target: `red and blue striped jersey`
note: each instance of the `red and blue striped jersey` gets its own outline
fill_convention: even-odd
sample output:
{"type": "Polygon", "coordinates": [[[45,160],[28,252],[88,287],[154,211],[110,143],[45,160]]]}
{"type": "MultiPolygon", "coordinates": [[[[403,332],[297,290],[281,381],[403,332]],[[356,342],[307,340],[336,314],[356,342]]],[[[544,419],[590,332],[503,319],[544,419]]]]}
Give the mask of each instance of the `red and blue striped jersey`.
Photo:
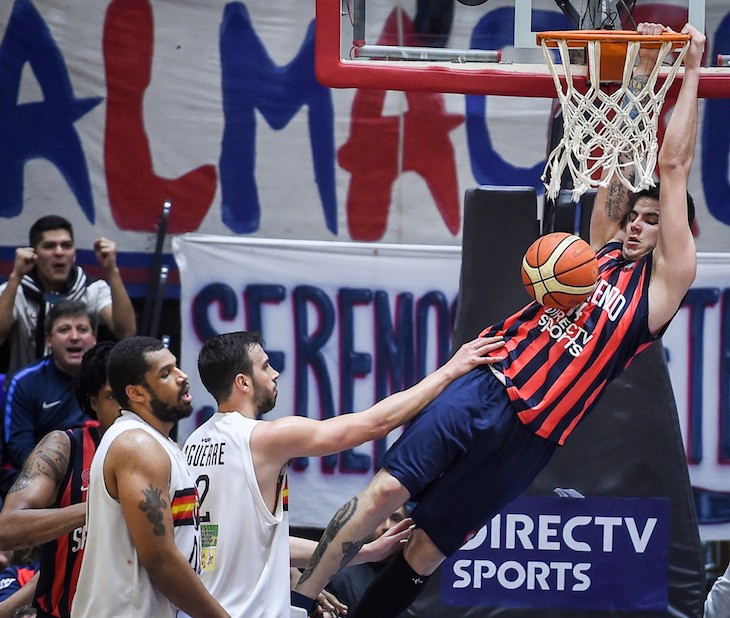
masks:
{"type": "Polygon", "coordinates": [[[635,262],[622,258],[621,243],[611,242],[598,253],[599,274],[597,286],[591,296],[582,304],[569,312],[547,308],[533,302],[503,321],[483,330],[482,336],[503,335],[506,345],[495,353],[506,354],[506,358],[493,366],[504,375],[507,392],[522,422],[538,435],[562,445],[577,424],[596,404],[607,385],[626,368],[634,357],[659,337],[651,334],[648,327],[648,288],[652,265],[652,253],[635,262]]]}
{"type": "MultiPolygon", "coordinates": [[[[82,526],[71,532],[45,544],[40,547],[40,578],[37,585],[34,602],[39,617],[69,618],[71,605],[79,575],[85,542],[85,532],[82,526]]],[[[53,506],[62,507],[86,501],[91,463],[100,439],[97,428],[83,427],[65,431],[71,443],[69,462],[66,473],[59,487],[59,491],[53,506]]]]}

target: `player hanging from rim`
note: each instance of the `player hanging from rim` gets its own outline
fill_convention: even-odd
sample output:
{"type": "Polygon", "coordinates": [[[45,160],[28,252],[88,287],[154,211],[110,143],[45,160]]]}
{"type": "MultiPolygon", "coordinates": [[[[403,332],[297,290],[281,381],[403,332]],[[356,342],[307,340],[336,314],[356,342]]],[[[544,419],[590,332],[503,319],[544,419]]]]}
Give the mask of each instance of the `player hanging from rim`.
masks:
{"type": "MultiPolygon", "coordinates": [[[[554,321],[538,303],[532,303],[503,322],[483,330],[485,336],[504,335],[506,358],[487,369],[475,369],[455,382],[415,419],[384,457],[383,466],[367,487],[340,509],[326,529],[319,546],[293,593],[293,603],[308,608],[335,571],[343,566],[381,520],[409,498],[417,503],[412,515],[417,527],[405,548],[374,581],[351,617],[394,617],[410,604],[442,561],[529,485],[580,420],[594,407],[608,383],[623,371],[637,354],[662,335],[694,279],[696,271],[696,252],[688,219],[694,215],[686,190],[696,142],[698,84],[705,37],[688,23],[681,31],[692,36],[681,88],[658,158],[662,182],[657,194],[649,191],[628,198],[627,190],[613,182],[598,193],[591,222],[591,244],[598,250],[599,282],[593,296],[561,320],[554,321]],[[551,326],[564,322],[583,333],[583,350],[574,358],[551,326]],[[604,305],[614,295],[621,295],[623,307],[610,313],[604,305]]],[[[659,24],[639,24],[639,34],[656,34],[666,29],[659,24]]],[[[651,50],[642,52],[637,72],[643,68],[651,50]]]]}

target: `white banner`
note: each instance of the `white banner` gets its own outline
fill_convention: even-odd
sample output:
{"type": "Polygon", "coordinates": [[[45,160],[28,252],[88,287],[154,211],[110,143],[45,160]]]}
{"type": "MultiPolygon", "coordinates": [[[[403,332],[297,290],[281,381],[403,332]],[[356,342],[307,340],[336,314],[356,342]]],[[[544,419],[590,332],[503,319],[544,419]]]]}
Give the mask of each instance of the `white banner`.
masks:
{"type": "Polygon", "coordinates": [[[704,540],[730,539],[730,290],[730,254],[699,254],[698,273],[691,289],[686,296],[683,307],[673,321],[663,339],[689,465],[691,482],[696,494],[701,534],[704,540]]]}
{"type": "MultiPolygon", "coordinates": [[[[454,302],[458,294],[460,251],[457,247],[388,245],[262,240],[187,234],[176,239],[173,246],[181,273],[182,365],[190,375],[197,415],[180,432],[184,438],[215,404],[198,380],[195,368],[199,348],[210,335],[241,329],[262,330],[273,365],[280,370],[278,403],[271,417],[295,413],[317,418],[367,408],[383,396],[407,386],[432,369],[448,354],[454,302]]],[[[700,254],[698,277],[684,304],[663,339],[685,442],[693,487],[710,499],[710,506],[700,509],[700,519],[721,519],[725,499],[730,493],[730,402],[728,398],[728,366],[730,355],[730,255],[700,254]]],[[[357,492],[374,473],[374,458],[387,446],[368,444],[340,457],[292,462],[290,479],[293,522],[298,525],[323,525],[342,502],[357,492]]],[[[730,538],[730,525],[722,521],[701,527],[704,538],[730,538]]]]}
{"type": "MultiPolygon", "coordinates": [[[[216,404],[200,383],[195,369],[200,345],[213,334],[245,329],[262,331],[272,364],[279,372],[277,405],[267,419],[295,413],[317,419],[367,408],[387,394],[405,388],[448,358],[454,301],[458,295],[460,248],[262,240],[196,235],[186,235],[174,240],[173,247],[181,273],[182,367],[190,376],[195,412],[190,424],[180,427],[180,437],[184,439],[216,404]]],[[[375,457],[393,441],[395,432],[383,444],[367,444],[341,456],[294,461],[290,466],[291,521],[297,525],[324,526],[342,502],[358,492],[373,475],[375,457]]]]}
{"type": "MultiPolygon", "coordinates": [[[[89,250],[99,233],[118,241],[125,277],[145,281],[145,273],[129,271],[145,267],[164,200],[173,201],[168,231],[271,238],[460,245],[463,191],[477,185],[534,186],[540,195],[553,109],[551,99],[323,88],[314,76],[315,2],[272,2],[268,0],[184,2],[177,0],[6,0],[0,3],[0,102],[6,122],[0,125],[0,268],[9,273],[15,247],[27,243],[27,230],[36,218],[50,212],[65,215],[75,225],[78,247],[89,250]]],[[[697,243],[702,251],[727,251],[730,235],[730,209],[727,202],[729,145],[727,99],[700,101],[700,127],[690,189],[698,205],[697,243]]],[[[451,26],[442,34],[453,48],[512,49],[515,0],[492,0],[480,7],[443,3],[442,16],[451,26]]],[[[427,11],[438,7],[414,0],[367,0],[367,35],[369,44],[391,36],[394,19],[406,33],[423,28],[427,11]]],[[[728,0],[706,0],[707,58],[725,53],[730,27],[728,0]]],[[[687,0],[666,0],[638,5],[636,21],[665,21],[679,29],[686,19],[687,0]]],[[[530,17],[533,30],[563,30],[569,23],[554,2],[534,0],[530,17]]],[[[347,14],[343,46],[352,34],[347,14]]]]}

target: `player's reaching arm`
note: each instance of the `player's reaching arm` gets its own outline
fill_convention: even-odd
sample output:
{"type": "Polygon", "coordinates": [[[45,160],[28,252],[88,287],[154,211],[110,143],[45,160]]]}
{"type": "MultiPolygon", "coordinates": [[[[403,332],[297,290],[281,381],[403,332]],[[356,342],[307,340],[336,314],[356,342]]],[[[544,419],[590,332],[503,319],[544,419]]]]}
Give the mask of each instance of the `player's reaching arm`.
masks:
{"type": "Polygon", "coordinates": [[[180,552],[175,544],[169,492],[170,460],[163,448],[153,437],[140,430],[131,430],[116,438],[110,447],[104,463],[104,481],[110,495],[119,501],[132,542],[142,563],[156,587],[176,606],[191,617],[227,617],[228,615],[207,591],[185,556],[180,552]]]}
{"type": "MultiPolygon", "coordinates": [[[[369,562],[378,562],[386,558],[403,547],[410,536],[415,526],[411,518],[406,517],[385,531],[380,537],[362,546],[359,551],[349,563],[350,566],[369,562]]],[[[291,566],[293,567],[291,584],[293,590],[301,575],[300,571],[296,567],[306,567],[310,560],[319,542],[299,537],[290,536],[289,541],[291,566]]],[[[340,602],[336,596],[324,589],[319,595],[317,600],[320,610],[325,615],[346,615],[348,606],[340,602]]]]}
{"type": "Polygon", "coordinates": [[[7,494],[0,516],[0,549],[13,550],[40,545],[55,539],[83,525],[85,518],[85,504],[81,503],[62,508],[49,508],[54,502],[68,468],[71,444],[69,438],[63,431],[53,431],[44,437],[27,458],[18,477],[7,494]]]}
{"type": "Polygon", "coordinates": [[[268,463],[279,467],[294,457],[303,456],[321,456],[342,451],[385,436],[393,429],[410,420],[448,386],[453,380],[478,366],[496,362],[499,356],[484,356],[499,349],[504,344],[501,337],[477,338],[463,345],[449,361],[409,389],[391,395],[362,412],[341,415],[320,421],[298,416],[291,416],[260,424],[253,430],[251,441],[256,469],[260,470],[259,465],[267,465],[256,457],[257,452],[263,453],[268,463]]]}
{"type": "MultiPolygon", "coordinates": [[[[404,546],[414,528],[413,520],[407,517],[389,528],[378,538],[362,546],[359,551],[348,564],[353,565],[371,562],[380,562],[404,546]]],[[[319,542],[299,537],[289,536],[289,542],[291,567],[306,567],[310,560],[319,542]]]]}
{"type": "MultiPolygon", "coordinates": [[[[618,175],[614,173],[607,185],[598,187],[590,223],[590,244],[595,251],[599,250],[611,240],[619,238],[628,210],[630,191],[620,180],[618,175]]],[[[659,50],[655,48],[642,47],[639,53],[639,63],[634,67],[632,78],[628,86],[632,93],[636,95],[644,88],[647,82],[647,78],[656,64],[659,50]]],[[[637,27],[638,34],[652,35],[659,34],[665,30],[663,25],[652,23],[640,23],[637,27]]]]}
{"type": "Polygon", "coordinates": [[[688,221],[687,184],[694,155],[697,129],[697,96],[702,56],[704,51],[705,36],[688,23],[681,32],[692,35],[689,49],[684,57],[684,73],[681,88],[667,128],[659,155],[659,165],[661,180],[659,203],[659,223],[657,244],[654,254],[654,269],[649,290],[649,327],[652,332],[658,332],[673,316],[694,279],[696,272],[696,249],[688,221]]]}

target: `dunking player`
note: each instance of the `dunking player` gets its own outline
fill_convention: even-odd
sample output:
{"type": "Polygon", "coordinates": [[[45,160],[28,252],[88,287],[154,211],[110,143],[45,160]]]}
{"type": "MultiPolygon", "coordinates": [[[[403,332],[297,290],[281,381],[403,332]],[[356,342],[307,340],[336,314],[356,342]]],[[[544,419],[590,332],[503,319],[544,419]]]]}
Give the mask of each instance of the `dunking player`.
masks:
{"type": "Polygon", "coordinates": [[[62,431],[53,431],[46,435],[30,454],[8,494],[0,516],[0,547],[15,549],[40,545],[40,578],[35,589],[33,604],[41,618],[68,618],[83,553],[83,531],[90,464],[101,436],[119,415],[119,407],[107,383],[106,361],[113,342],[101,342],[84,354],[74,385],[76,397],[83,412],[100,423],[98,427],[83,427],[62,431]]]}
{"type": "MultiPolygon", "coordinates": [[[[290,559],[293,566],[305,566],[317,544],[300,539],[294,545],[289,536],[287,498],[287,463],[295,457],[328,455],[380,438],[415,415],[454,379],[477,366],[496,361],[496,356],[484,356],[502,347],[502,337],[478,339],[465,345],[443,366],[409,389],[391,396],[362,412],[341,415],[320,421],[299,416],[289,416],[268,422],[260,420],[276,403],[278,372],[271,366],[258,333],[236,332],[217,336],[207,341],[200,351],[198,366],[202,383],[217,401],[219,411],[188,438],[185,447],[188,463],[196,476],[201,494],[201,519],[203,527],[203,569],[201,577],[210,592],[232,616],[243,618],[307,615],[302,609],[290,611],[290,559]]],[[[384,554],[360,559],[380,560],[398,547],[396,532],[393,546],[384,554]]]]}
{"type": "MultiPolygon", "coordinates": [[[[485,329],[483,335],[504,335],[506,359],[489,366],[496,371],[478,368],[456,381],[417,418],[385,456],[383,468],[360,494],[342,507],[326,529],[312,560],[300,579],[294,601],[302,606],[311,606],[311,601],[381,520],[409,498],[418,502],[411,516],[418,526],[405,548],[375,580],[351,616],[384,618],[398,615],[418,595],[428,575],[461,546],[468,534],[478,529],[528,486],[580,420],[593,408],[608,383],[622,371],[640,351],[663,334],[695,277],[696,263],[694,241],[687,222],[689,207],[686,188],[696,142],[698,81],[705,37],[689,24],[682,31],[692,35],[682,85],[659,155],[661,189],[633,195],[629,203],[627,191],[614,180],[597,195],[591,223],[591,242],[599,252],[599,283],[592,297],[569,315],[556,317],[534,302],[501,323],[485,329]],[[548,326],[566,323],[584,333],[582,350],[574,357],[548,326]],[[611,294],[620,300],[604,307],[611,294]]],[[[656,24],[640,24],[640,33],[655,34],[664,28],[656,24]]],[[[641,70],[647,57],[642,57],[637,70],[641,70]]]]}

